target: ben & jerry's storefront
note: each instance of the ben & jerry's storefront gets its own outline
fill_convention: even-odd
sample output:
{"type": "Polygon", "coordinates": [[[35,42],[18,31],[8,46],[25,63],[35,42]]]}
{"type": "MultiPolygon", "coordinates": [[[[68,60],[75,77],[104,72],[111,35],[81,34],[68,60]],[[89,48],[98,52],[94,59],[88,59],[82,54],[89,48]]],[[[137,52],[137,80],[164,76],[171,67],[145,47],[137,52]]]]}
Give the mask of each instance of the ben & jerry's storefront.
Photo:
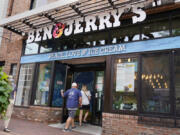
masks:
{"type": "MultiPolygon", "coordinates": [[[[28,119],[45,122],[65,121],[67,117],[67,112],[65,108],[63,99],[60,94],[60,90],[66,90],[71,87],[71,82],[77,82],[80,90],[83,84],[86,84],[91,93],[92,97],[90,105],[90,115],[87,121],[91,124],[102,126],[104,135],[111,134],[129,134],[133,135],[146,134],[150,135],[150,127],[154,131],[158,130],[158,126],[165,127],[179,127],[180,105],[179,98],[180,100],[180,82],[179,78],[180,74],[180,63],[179,59],[180,55],[180,20],[180,4],[173,1],[165,2],[158,5],[151,1],[137,1],[126,4],[118,0],[114,2],[109,2],[110,6],[103,7],[99,5],[100,7],[95,6],[98,2],[91,3],[87,9],[83,9],[80,2],[67,3],[60,6],[63,7],[62,13],[56,8],[49,9],[45,12],[39,11],[35,14],[29,13],[25,21],[32,25],[32,29],[28,27],[21,31],[27,38],[24,42],[19,75],[18,88],[15,111],[14,115],[28,119]],[[141,130],[148,125],[145,130],[141,130]],[[93,6],[94,9],[89,8],[93,6]]],[[[7,22],[2,25],[6,28],[11,29],[11,22],[7,22]]],[[[162,129],[162,134],[169,131],[172,128],[162,129]]],[[[176,133],[180,133],[179,129],[176,133]]]]}

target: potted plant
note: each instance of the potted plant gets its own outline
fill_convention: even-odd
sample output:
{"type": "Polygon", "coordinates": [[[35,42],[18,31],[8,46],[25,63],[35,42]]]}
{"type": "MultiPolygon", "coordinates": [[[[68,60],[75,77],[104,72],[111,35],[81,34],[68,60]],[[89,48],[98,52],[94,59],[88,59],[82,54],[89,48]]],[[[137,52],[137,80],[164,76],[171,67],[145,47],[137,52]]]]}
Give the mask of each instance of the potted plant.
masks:
{"type": "Polygon", "coordinates": [[[8,81],[8,75],[2,71],[2,68],[0,68],[0,118],[4,118],[7,108],[9,104],[9,100],[10,94],[12,90],[12,88],[8,81]]]}

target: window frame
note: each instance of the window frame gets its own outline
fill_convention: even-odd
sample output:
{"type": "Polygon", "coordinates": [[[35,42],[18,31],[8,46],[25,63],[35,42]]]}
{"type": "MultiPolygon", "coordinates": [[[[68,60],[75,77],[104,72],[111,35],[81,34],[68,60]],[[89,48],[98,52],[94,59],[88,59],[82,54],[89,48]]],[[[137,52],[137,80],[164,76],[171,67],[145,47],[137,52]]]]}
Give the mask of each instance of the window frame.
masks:
{"type": "Polygon", "coordinates": [[[17,63],[11,63],[10,72],[10,73],[8,74],[13,75],[13,70],[14,66],[16,66],[16,70],[15,77],[17,75],[18,65],[17,63]]]}
{"type": "Polygon", "coordinates": [[[33,89],[31,91],[32,95],[31,93],[31,98],[30,105],[33,106],[38,106],[47,107],[51,107],[52,105],[51,106],[52,102],[51,103],[52,98],[53,88],[51,87],[53,87],[52,83],[54,82],[52,82],[54,79],[54,73],[55,61],[50,61],[52,62],[41,62],[37,63],[36,62],[34,75],[32,87],[33,89]],[[36,93],[38,85],[39,74],[39,70],[40,64],[46,64],[49,63],[51,64],[50,76],[49,80],[50,78],[49,86],[48,101],[47,105],[35,105],[34,102],[36,98],[36,93]]]}
{"type": "MultiPolygon", "coordinates": [[[[131,54],[123,55],[125,54],[120,55],[116,55],[112,57],[112,63],[113,67],[111,69],[111,78],[110,91],[111,89],[110,95],[111,93],[110,100],[110,107],[111,105],[110,110],[110,112],[114,113],[125,114],[136,115],[138,114],[139,106],[139,94],[138,94],[137,94],[136,98],[137,102],[137,109],[136,111],[122,110],[113,110],[113,106],[112,108],[113,102],[113,97],[112,99],[113,95],[113,86],[114,88],[113,84],[115,80],[114,77],[115,70],[114,69],[114,64],[116,60],[116,59],[120,59],[121,57],[121,59],[126,58],[137,58],[138,66],[137,70],[139,71],[140,66],[138,65],[140,65],[139,61],[140,59],[140,55],[135,53],[136,54],[131,54]]],[[[137,78],[138,76],[137,83],[137,93],[140,93],[139,92],[139,86],[140,88],[139,83],[139,72],[137,72],[137,78]]]]}
{"type": "MultiPolygon", "coordinates": [[[[35,1],[36,2],[38,1],[36,0],[31,0],[30,6],[29,10],[33,10],[34,9],[39,7],[33,7],[35,1]]],[[[47,3],[48,5],[48,0],[47,3]]],[[[36,4],[35,6],[37,6],[36,4]]]]}
{"type": "MultiPolygon", "coordinates": [[[[21,64],[18,69],[18,73],[17,74],[18,76],[16,84],[17,88],[18,88],[19,83],[18,85],[19,82],[20,72],[22,66],[25,65],[34,64],[34,70],[35,70],[32,75],[32,80],[29,91],[29,96],[30,96],[28,100],[28,105],[27,106],[23,106],[21,105],[23,104],[19,105],[14,104],[15,108],[16,107],[28,108],[31,104],[32,95],[32,91],[34,82],[36,67],[36,63],[28,63],[24,64],[21,64]]],[[[15,98],[15,102],[16,104],[16,100],[15,98]]]]}
{"type": "Polygon", "coordinates": [[[173,86],[174,82],[174,79],[173,81],[174,76],[172,72],[175,72],[172,70],[174,67],[174,65],[171,65],[173,62],[174,61],[172,52],[174,51],[170,50],[166,50],[164,51],[160,51],[145,53],[141,53],[141,63],[140,68],[141,66],[140,75],[140,84],[141,82],[140,87],[140,104],[139,104],[140,106],[139,115],[146,116],[152,116],[163,117],[161,116],[166,117],[170,117],[174,115],[174,110],[175,110],[173,102],[174,102],[174,98],[173,100],[174,94],[173,96],[174,90],[173,86]],[[168,54],[169,62],[168,68],[169,74],[169,94],[170,108],[170,112],[168,113],[150,112],[144,112],[142,108],[142,83],[141,79],[142,71],[142,59],[143,55],[146,55],[151,56],[161,54],[161,53],[164,54],[168,54]]]}
{"type": "Polygon", "coordinates": [[[31,0],[30,7],[29,11],[30,10],[34,9],[33,8],[33,5],[35,0],[31,0]]]}
{"type": "MultiPolygon", "coordinates": [[[[176,107],[175,102],[176,104],[175,97],[175,87],[174,89],[175,83],[175,69],[174,71],[175,65],[174,66],[175,60],[175,53],[177,50],[180,54],[180,49],[176,49],[172,50],[154,51],[149,52],[145,52],[129,54],[124,55],[124,54],[118,55],[114,55],[111,59],[113,67],[112,66],[110,73],[111,71],[110,79],[111,77],[110,86],[110,106],[105,108],[109,110],[108,112],[110,113],[121,114],[133,115],[142,116],[154,117],[171,118],[176,118],[174,119],[180,118],[180,115],[177,116],[176,113],[176,107]],[[168,113],[162,113],[144,112],[142,110],[142,83],[141,79],[142,71],[142,56],[145,55],[155,55],[160,53],[164,54],[168,54],[169,62],[168,68],[169,70],[169,90],[170,88],[169,94],[170,108],[170,112],[168,113]],[[116,59],[123,58],[136,57],[138,61],[138,75],[137,73],[138,78],[137,83],[138,93],[136,99],[137,97],[137,111],[133,111],[117,110],[113,110],[113,106],[112,108],[113,102],[113,98],[112,100],[113,95],[113,91],[114,73],[114,63],[116,59]]],[[[105,93],[107,93],[106,91],[105,93]]]]}

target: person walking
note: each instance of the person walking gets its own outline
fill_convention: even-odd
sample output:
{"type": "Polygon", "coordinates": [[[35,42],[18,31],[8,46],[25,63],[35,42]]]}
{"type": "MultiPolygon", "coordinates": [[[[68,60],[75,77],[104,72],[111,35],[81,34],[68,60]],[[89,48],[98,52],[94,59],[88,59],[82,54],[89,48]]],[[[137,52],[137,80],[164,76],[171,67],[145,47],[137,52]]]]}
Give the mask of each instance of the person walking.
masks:
{"type": "Polygon", "coordinates": [[[87,123],[85,122],[87,122],[87,118],[89,113],[90,107],[91,94],[90,91],[87,90],[87,86],[86,85],[82,85],[82,91],[81,89],[82,99],[82,107],[80,107],[79,121],[79,125],[82,126],[82,117],[83,119],[83,122],[87,123]],[[83,110],[86,111],[84,118],[83,118],[83,110]]]}
{"type": "Polygon", "coordinates": [[[12,113],[13,113],[13,109],[16,95],[17,89],[14,81],[13,76],[9,76],[8,78],[9,82],[11,85],[13,90],[12,91],[10,94],[10,99],[9,100],[10,104],[9,104],[7,109],[6,112],[4,123],[4,132],[10,132],[10,130],[8,128],[12,113]]]}
{"type": "Polygon", "coordinates": [[[61,92],[61,96],[67,98],[66,108],[68,109],[68,119],[66,121],[65,128],[62,130],[65,132],[71,131],[70,130],[69,128],[71,123],[72,126],[71,127],[72,129],[75,128],[74,119],[76,112],[77,108],[78,110],[79,104],[81,107],[82,103],[82,96],[80,90],[77,89],[77,83],[72,83],[72,88],[68,90],[64,93],[62,89],[61,92]]]}

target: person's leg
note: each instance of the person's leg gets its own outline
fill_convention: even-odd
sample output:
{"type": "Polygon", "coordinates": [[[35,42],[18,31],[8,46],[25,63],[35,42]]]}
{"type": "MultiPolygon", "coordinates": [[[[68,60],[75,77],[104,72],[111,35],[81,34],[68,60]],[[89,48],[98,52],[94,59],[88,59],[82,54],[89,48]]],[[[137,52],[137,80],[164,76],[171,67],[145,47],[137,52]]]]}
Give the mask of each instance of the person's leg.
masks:
{"type": "Polygon", "coordinates": [[[69,129],[69,127],[72,121],[72,119],[73,118],[69,117],[68,118],[66,121],[65,129],[69,129]]]}
{"type": "Polygon", "coordinates": [[[72,128],[76,127],[75,126],[74,122],[74,118],[73,117],[71,123],[72,121],[72,128]]]}
{"type": "Polygon", "coordinates": [[[87,112],[85,114],[83,121],[86,122],[87,122],[87,118],[89,113],[88,109],[87,112]]]}
{"type": "Polygon", "coordinates": [[[84,110],[80,110],[79,119],[79,124],[81,127],[82,123],[83,111],[84,110]]]}
{"type": "Polygon", "coordinates": [[[76,110],[73,110],[72,113],[71,118],[72,116],[72,119],[71,124],[73,125],[71,125],[73,130],[74,127],[75,129],[74,118],[76,114],[76,110]]]}
{"type": "Polygon", "coordinates": [[[69,129],[69,127],[72,121],[72,110],[68,110],[68,119],[66,120],[65,129],[69,129]]]}
{"type": "Polygon", "coordinates": [[[8,128],[11,117],[13,110],[13,104],[10,100],[10,104],[8,106],[5,117],[4,124],[4,131],[10,132],[9,131],[11,130],[7,130],[8,128]]]}

